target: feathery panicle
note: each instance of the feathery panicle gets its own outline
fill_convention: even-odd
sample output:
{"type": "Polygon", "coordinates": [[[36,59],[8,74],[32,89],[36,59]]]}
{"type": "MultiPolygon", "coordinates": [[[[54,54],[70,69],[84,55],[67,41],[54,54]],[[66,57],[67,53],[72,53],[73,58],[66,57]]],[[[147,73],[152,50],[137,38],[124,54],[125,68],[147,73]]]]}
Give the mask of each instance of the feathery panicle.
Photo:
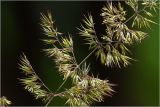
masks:
{"type": "Polygon", "coordinates": [[[85,43],[90,45],[90,49],[92,49],[96,47],[97,45],[98,40],[97,39],[95,35],[95,31],[94,26],[93,19],[91,14],[88,14],[86,17],[84,14],[84,19],[82,20],[84,24],[85,25],[81,25],[81,28],[78,28],[80,36],[86,37],[85,38],[85,39],[87,42],[88,43],[85,43]]]}
{"type": "MultiPolygon", "coordinates": [[[[84,23],[79,30],[79,33],[81,37],[82,35],[90,46],[90,49],[97,49],[95,53],[95,55],[98,57],[96,58],[100,58],[102,64],[106,65],[111,67],[116,66],[120,67],[123,66],[125,67],[130,64],[130,60],[134,60],[128,56],[127,55],[128,52],[130,52],[128,48],[127,49],[128,46],[133,44],[136,42],[140,43],[142,39],[144,39],[148,34],[144,32],[130,29],[126,24],[131,18],[135,16],[135,18],[133,22],[132,27],[136,25],[139,27],[145,26],[146,27],[150,27],[149,24],[154,22],[146,18],[139,14],[141,10],[138,10],[138,1],[136,0],[127,0],[126,3],[130,6],[136,11],[139,13],[135,14],[128,19],[126,21],[126,12],[123,8],[119,2],[118,2],[117,6],[112,3],[108,2],[106,4],[102,9],[102,13],[100,15],[102,16],[103,20],[102,24],[104,24],[106,26],[105,31],[106,34],[101,34],[101,39],[102,40],[98,39],[96,32],[94,28],[94,24],[92,16],[90,14],[82,20],[84,23]]],[[[153,16],[150,12],[146,11],[145,8],[141,11],[143,11],[149,16],[153,16]]]]}
{"type": "MultiPolygon", "coordinates": [[[[98,57],[96,58],[100,58],[102,64],[109,66],[118,65],[120,68],[120,63],[121,63],[125,66],[129,64],[129,60],[132,59],[126,56],[125,55],[128,50],[124,45],[122,40],[119,39],[122,39],[117,32],[121,33],[122,36],[126,35],[124,34],[122,35],[121,29],[123,29],[122,22],[123,21],[125,21],[125,13],[126,13],[123,8],[122,8],[120,3],[119,2],[118,7],[113,6],[110,2],[109,4],[107,4],[102,8],[102,12],[101,16],[103,17],[103,24],[105,24],[107,26],[106,31],[107,34],[106,34],[101,37],[102,41],[101,43],[97,36],[94,27],[94,23],[91,14],[89,14],[87,18],[86,15],[84,19],[83,18],[84,25],[81,26],[81,29],[79,29],[79,34],[84,37],[85,37],[85,39],[90,46],[90,50],[91,49],[97,48],[97,50],[94,54],[98,57]],[[118,26],[122,27],[120,28],[116,27],[118,26]],[[111,30],[114,29],[115,31],[111,30]]],[[[127,42],[127,40],[125,37],[125,42],[127,42]]]]}
{"type": "MultiPolygon", "coordinates": [[[[131,63],[129,61],[133,59],[129,57],[125,54],[130,51],[129,50],[127,47],[127,46],[132,44],[136,42],[141,42],[141,40],[145,38],[147,34],[141,31],[132,30],[128,28],[124,21],[126,21],[125,15],[126,11],[122,8],[120,3],[118,3],[118,6],[119,8],[114,7],[113,4],[109,3],[103,7],[101,16],[103,17],[103,23],[101,23],[106,25],[106,34],[101,37],[104,41],[104,48],[106,48],[102,50],[102,49],[97,52],[97,56],[100,56],[101,62],[106,65],[108,66],[119,65],[117,66],[121,67],[121,65],[125,66],[131,63]],[[110,21],[111,20],[113,21],[110,21]]],[[[127,3],[128,4],[133,8],[138,8],[138,6],[135,6],[138,4],[137,0],[128,0],[127,3]]]]}
{"type": "MultiPolygon", "coordinates": [[[[132,44],[136,42],[141,42],[141,40],[145,38],[147,34],[145,32],[134,30],[129,29],[126,24],[132,17],[136,17],[133,21],[132,27],[137,25],[139,27],[145,26],[150,28],[149,23],[155,23],[139,14],[142,10],[145,14],[150,17],[154,17],[151,13],[145,10],[146,6],[141,10],[139,10],[138,5],[138,0],[127,0],[126,3],[138,14],[134,14],[130,19],[126,20],[126,12],[123,8],[120,3],[116,6],[111,3],[107,3],[102,9],[101,15],[103,19],[102,25],[103,24],[106,26],[105,31],[105,35],[104,33],[99,41],[94,26],[94,22],[91,14],[88,14],[88,16],[84,16],[83,23],[79,29],[79,35],[85,37],[86,43],[90,45],[90,49],[96,49],[95,54],[101,61],[103,65],[112,66],[116,65],[119,67],[128,65],[132,59],[126,55],[129,50],[127,46],[132,44]]],[[[113,91],[111,87],[112,85],[107,82],[109,81],[102,80],[92,77],[88,76],[89,66],[83,63],[86,59],[78,65],[75,58],[73,50],[73,41],[71,36],[67,37],[61,36],[60,38],[57,36],[63,33],[59,33],[52,20],[52,16],[49,11],[47,15],[41,14],[41,25],[44,32],[47,36],[53,38],[42,40],[47,44],[52,44],[53,47],[45,50],[49,57],[55,57],[55,62],[58,68],[59,72],[63,75],[66,81],[69,77],[72,79],[74,86],[70,89],[68,89],[60,96],[68,99],[66,103],[73,106],[83,106],[89,105],[96,101],[99,102],[103,101],[103,95],[109,95],[113,91]]],[[[31,65],[27,59],[25,55],[21,59],[20,69],[24,71],[28,77],[20,80],[24,84],[26,89],[35,95],[36,98],[45,98],[49,96],[48,91],[44,90],[45,86],[40,79],[35,73],[31,65]]],[[[157,6],[156,2],[154,1],[149,4],[149,1],[142,1],[144,2],[141,4],[154,9],[153,6],[157,6]]]]}
{"type": "Polygon", "coordinates": [[[159,4],[160,4],[159,0],[143,0],[142,5],[149,7],[149,8],[154,10],[156,12],[157,7],[159,9],[160,9],[159,4]]]}
{"type": "MultiPolygon", "coordinates": [[[[141,31],[133,30],[129,29],[126,24],[122,23],[116,26],[118,27],[114,28],[116,29],[114,32],[115,35],[112,36],[112,39],[110,38],[113,42],[116,41],[118,41],[120,43],[122,43],[118,45],[130,44],[129,45],[134,43],[137,42],[141,42],[141,40],[145,38],[147,34],[147,33],[141,31]]],[[[113,32],[112,30],[111,32],[113,32]]]]}
{"type": "MultiPolygon", "coordinates": [[[[86,65],[86,63],[82,64],[84,63],[77,64],[77,62],[76,62],[73,50],[73,41],[71,36],[69,34],[69,37],[60,36],[60,40],[58,37],[54,38],[55,41],[58,41],[58,43],[56,44],[52,42],[53,47],[49,49],[45,49],[46,53],[51,57],[54,57],[55,62],[60,73],[64,76],[64,78],[65,82],[68,78],[71,78],[74,86],[72,88],[68,89],[60,95],[60,97],[68,98],[67,99],[66,103],[72,106],[86,106],[91,104],[95,101],[99,102],[103,100],[103,95],[108,95],[113,91],[111,88],[109,83],[105,80],[100,80],[100,79],[88,76],[88,73],[90,69],[89,66],[86,65]],[[62,46],[60,47],[56,46],[58,45],[62,46]]],[[[93,20],[91,15],[89,13],[88,18],[86,15],[85,18],[83,21],[85,25],[86,26],[81,26],[80,32],[81,36],[85,36],[87,41],[89,42],[92,49],[93,47],[94,49],[94,44],[96,47],[97,43],[96,42],[98,41],[97,37],[95,35],[94,25],[93,20]],[[91,40],[95,40],[95,43],[90,43],[91,40]]],[[[57,90],[59,90],[60,86],[57,90]]]]}
{"type": "MultiPolygon", "coordinates": [[[[158,24],[153,21],[147,18],[146,18],[139,14],[137,14],[133,21],[132,26],[132,27],[136,26],[140,28],[145,27],[146,28],[150,28],[150,23],[156,24],[158,24]]],[[[152,16],[152,15],[145,11],[146,14],[152,16]]]]}
{"type": "Polygon", "coordinates": [[[20,80],[23,85],[25,85],[25,89],[34,95],[36,99],[38,99],[42,98],[44,101],[47,97],[48,92],[47,91],[42,89],[43,85],[42,84],[38,82],[38,78],[34,75],[29,77],[21,79],[20,80]]]}
{"type": "Polygon", "coordinates": [[[108,66],[114,67],[113,66],[115,65],[119,67],[123,66],[127,66],[129,64],[129,60],[131,60],[133,59],[125,55],[129,51],[128,49],[125,45],[125,44],[129,44],[133,43],[129,40],[133,39],[131,38],[132,34],[129,33],[129,31],[128,27],[124,24],[122,23],[126,20],[125,15],[126,17],[126,11],[124,11],[124,10],[120,3],[119,2],[117,7],[115,7],[112,3],[108,3],[102,8],[102,12],[101,15],[103,19],[103,23],[102,24],[106,25],[106,30],[105,28],[106,34],[103,34],[101,38],[102,38],[103,42],[103,48],[96,52],[97,57],[100,57],[102,63],[108,66]],[[125,35],[128,34],[127,36],[125,35]]]}
{"type": "MultiPolygon", "coordinates": [[[[88,74],[89,70],[89,66],[86,65],[86,63],[81,66],[80,66],[74,61],[75,57],[73,51],[73,42],[71,36],[68,37],[70,38],[61,37],[60,42],[62,46],[61,49],[57,48],[54,47],[48,50],[47,49],[49,56],[54,56],[58,69],[59,67],[59,72],[60,72],[64,75],[64,79],[66,79],[69,77],[71,77],[73,82],[76,86],[74,86],[70,89],[66,90],[66,92],[62,95],[66,98],[68,98],[67,103],[72,106],[83,106],[90,105],[92,102],[97,101],[102,101],[103,97],[101,97],[105,94],[107,94],[106,91],[108,92],[112,90],[111,89],[107,83],[102,80],[97,79],[92,77],[93,78],[89,77],[88,74]],[[102,82],[104,82],[103,87],[104,87],[102,91],[100,93],[99,90],[95,85],[98,85],[98,87],[102,86],[102,82]],[[84,84],[83,81],[87,82],[89,84],[84,84]],[[94,83],[97,82],[99,83],[94,83]]],[[[97,39],[94,33],[95,33],[93,20],[91,15],[89,13],[88,18],[86,15],[85,18],[83,21],[85,23],[85,27],[81,25],[82,29],[79,29],[81,34],[81,36],[84,36],[88,38],[86,40],[90,42],[90,41],[95,40],[95,43],[92,43],[90,44],[91,48],[94,48],[94,44],[96,47],[96,39],[97,39]]]]}
{"type": "Polygon", "coordinates": [[[105,80],[100,80],[100,79],[88,76],[87,75],[84,79],[75,86],[70,89],[67,90],[64,94],[65,98],[67,98],[66,104],[67,103],[72,106],[83,106],[90,105],[95,102],[99,102],[103,101],[103,96],[106,95],[110,96],[111,95],[111,91],[112,93],[113,91],[111,87],[113,85],[107,82],[109,81],[105,80]]]}
{"type": "MultiPolygon", "coordinates": [[[[108,66],[112,67],[116,65],[120,68],[122,64],[125,68],[128,64],[130,64],[129,60],[133,60],[133,59],[120,53],[119,52],[117,49],[114,48],[107,51],[103,51],[105,50],[100,49],[96,52],[96,56],[99,57],[100,57],[101,63],[108,66]]],[[[124,48],[126,48],[125,46],[124,48]]]]}
{"type": "Polygon", "coordinates": [[[2,96],[0,99],[0,106],[4,107],[7,106],[8,106],[12,104],[12,102],[8,100],[5,96],[2,96]]]}
{"type": "Polygon", "coordinates": [[[52,16],[50,11],[48,11],[47,14],[48,15],[46,15],[42,13],[41,14],[41,25],[43,32],[44,30],[45,35],[47,35],[49,37],[54,37],[58,35],[59,34],[63,34],[59,32],[57,32],[57,28],[55,27],[54,26],[54,21],[52,21],[52,16]]]}
{"type": "Polygon", "coordinates": [[[21,58],[19,66],[19,70],[20,69],[27,75],[28,74],[32,74],[33,73],[33,69],[30,63],[26,57],[24,53],[23,54],[20,58],[21,58]]]}
{"type": "Polygon", "coordinates": [[[149,18],[154,16],[151,14],[152,13],[148,11],[147,8],[150,8],[150,10],[153,9],[156,13],[156,9],[160,9],[159,7],[159,3],[158,0],[143,0],[143,2],[141,3],[144,7],[141,9],[138,8],[138,0],[126,0],[125,3],[132,7],[132,8],[135,12],[131,18],[135,17],[134,18],[134,19],[132,23],[132,27],[136,26],[136,27],[140,28],[144,27],[146,28],[150,28],[150,23],[156,24],[158,23],[156,23],[150,19],[149,18]],[[147,15],[145,16],[144,16],[142,15],[147,15]],[[149,17],[145,17],[147,16],[148,16],[149,17]]]}
{"type": "Polygon", "coordinates": [[[101,15],[103,18],[103,24],[105,24],[107,26],[116,27],[117,25],[118,24],[123,21],[127,19],[125,17],[126,13],[126,10],[125,12],[121,5],[119,2],[117,7],[115,6],[111,3],[107,3],[102,9],[102,11],[101,15]]]}
{"type": "MultiPolygon", "coordinates": [[[[47,101],[46,107],[51,102],[53,98],[57,96],[63,98],[67,99],[66,104],[69,104],[71,106],[89,106],[95,102],[99,102],[103,101],[105,95],[107,96],[111,96],[113,91],[112,86],[115,86],[107,80],[102,80],[93,76],[89,76],[90,66],[85,63],[87,58],[94,53],[96,57],[100,59],[101,63],[109,67],[117,66],[119,67],[123,66],[125,67],[130,64],[130,60],[134,60],[127,55],[129,51],[128,46],[132,45],[136,42],[140,43],[142,39],[144,39],[148,34],[139,30],[134,30],[128,27],[126,23],[133,18],[132,28],[136,26],[139,28],[144,27],[150,27],[150,23],[156,23],[147,18],[150,17],[155,16],[145,9],[147,8],[154,9],[158,8],[159,5],[156,0],[143,0],[142,5],[145,6],[141,9],[139,9],[139,4],[138,0],[125,0],[125,3],[131,7],[135,12],[130,18],[126,19],[126,12],[119,1],[117,5],[115,5],[111,2],[107,2],[105,6],[102,9],[102,13],[99,15],[102,16],[102,24],[105,25],[105,33],[99,35],[102,37],[98,37],[97,33],[95,29],[95,24],[93,18],[91,14],[85,15],[80,28],[78,28],[80,36],[84,37],[87,43],[85,43],[90,45],[89,49],[92,49],[92,52],[88,55],[78,64],[75,57],[74,52],[72,36],[69,35],[68,37],[62,36],[62,33],[58,32],[57,28],[55,27],[55,23],[52,19],[51,11],[46,14],[41,13],[41,26],[44,33],[48,38],[43,40],[45,44],[53,46],[52,47],[44,50],[49,57],[53,57],[59,72],[63,77],[64,81],[53,94],[47,86],[46,86],[33,69],[30,63],[25,55],[21,56],[21,60],[19,66],[20,69],[26,74],[25,78],[20,79],[21,83],[26,87],[24,88],[34,95],[36,99],[42,99],[47,101]],[[58,92],[62,87],[69,77],[72,81],[72,87],[62,92],[58,92]],[[144,17],[143,14],[147,16],[148,17],[144,17]]],[[[6,100],[9,104],[10,102],[6,100]]]]}
{"type": "Polygon", "coordinates": [[[37,99],[43,99],[43,100],[47,99],[48,95],[48,93],[46,89],[45,91],[46,86],[44,84],[35,72],[32,67],[30,63],[24,53],[22,57],[21,55],[21,61],[20,59],[21,64],[20,62],[19,67],[26,75],[26,77],[25,78],[19,79],[24,86],[25,86],[24,88],[28,91],[32,93],[35,97],[37,99]]]}
{"type": "Polygon", "coordinates": [[[73,74],[74,70],[75,65],[74,67],[75,64],[73,56],[70,55],[72,55],[73,43],[72,39],[70,36],[68,40],[68,38],[63,38],[65,37],[61,38],[62,43],[61,43],[63,47],[64,48],[58,49],[60,48],[55,47],[48,49],[43,50],[47,52],[46,53],[49,55],[47,56],[54,57],[55,63],[56,61],[57,68],[58,68],[60,73],[63,75],[64,75],[64,79],[67,79],[71,74],[72,72],[73,74]]]}
{"type": "Polygon", "coordinates": [[[53,47],[48,49],[44,49],[44,50],[49,57],[54,57],[54,59],[56,63],[57,67],[59,71],[64,77],[64,79],[66,79],[75,71],[74,67],[75,69],[75,62],[73,56],[70,56],[74,53],[72,53],[73,49],[73,41],[70,35],[68,38],[63,36],[58,37],[58,33],[60,35],[63,33],[59,33],[55,27],[53,27],[53,25],[52,16],[50,12],[49,11],[48,15],[46,15],[42,14],[41,19],[41,25],[46,35],[50,36],[54,37],[53,38],[42,40],[47,44],[52,44],[53,46],[53,47]],[[46,32],[46,28],[49,29],[49,33],[47,30],[46,32]],[[51,34],[50,32],[52,32],[53,35],[49,35],[51,34]]]}

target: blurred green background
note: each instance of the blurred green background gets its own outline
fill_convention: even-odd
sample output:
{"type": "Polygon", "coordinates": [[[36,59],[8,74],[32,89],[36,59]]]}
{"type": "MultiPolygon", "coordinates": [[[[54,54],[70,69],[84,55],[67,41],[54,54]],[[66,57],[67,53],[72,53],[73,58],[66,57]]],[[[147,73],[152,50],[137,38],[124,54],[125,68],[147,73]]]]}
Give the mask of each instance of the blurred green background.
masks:
{"type": "MultiPolygon", "coordinates": [[[[63,81],[62,78],[58,73],[54,65],[53,60],[47,57],[41,50],[47,47],[39,40],[44,38],[43,32],[41,31],[39,23],[40,21],[40,11],[45,13],[48,9],[52,11],[53,16],[56,22],[56,25],[59,31],[65,33],[69,33],[73,36],[76,58],[79,62],[89,53],[88,46],[84,45],[84,40],[76,34],[78,33],[76,27],[80,26],[81,19],[83,18],[83,14],[87,14],[87,12],[91,12],[98,27],[96,27],[97,32],[100,32],[104,30],[103,26],[100,26],[102,20],[99,14],[101,13],[101,9],[105,2],[104,1],[98,2],[94,1],[90,2],[78,1],[76,2],[72,1],[59,1],[46,2],[42,1],[26,2],[20,2],[2,1],[1,4],[1,95],[6,97],[13,102],[13,105],[19,106],[44,105],[39,101],[35,100],[31,94],[24,90],[22,86],[17,79],[24,76],[18,68],[19,55],[23,52],[26,54],[32,65],[35,70],[50,89],[51,88],[54,92],[63,81]]],[[[104,66],[100,64],[100,61],[95,59],[94,55],[91,56],[87,62],[91,64],[91,70],[95,74],[99,74],[100,79],[109,79],[111,83],[117,84],[117,86],[113,87],[116,92],[114,93],[112,97],[105,97],[104,102],[92,104],[94,105],[107,106],[159,106],[159,62],[158,64],[159,56],[159,26],[151,24],[151,29],[144,29],[142,30],[148,32],[150,36],[143,40],[141,44],[136,44],[130,47],[132,53],[133,54],[129,55],[138,61],[131,61],[132,64],[125,68],[118,69],[118,68],[111,69],[104,66]]],[[[50,105],[64,105],[64,100],[57,98],[55,98],[50,105]]],[[[158,23],[159,16],[153,12],[154,16],[153,20],[158,23]]],[[[71,87],[68,81],[64,86],[65,89],[71,87]]],[[[128,14],[131,15],[133,11],[129,10],[128,14]]],[[[128,6],[124,8],[129,9],[128,6]]]]}

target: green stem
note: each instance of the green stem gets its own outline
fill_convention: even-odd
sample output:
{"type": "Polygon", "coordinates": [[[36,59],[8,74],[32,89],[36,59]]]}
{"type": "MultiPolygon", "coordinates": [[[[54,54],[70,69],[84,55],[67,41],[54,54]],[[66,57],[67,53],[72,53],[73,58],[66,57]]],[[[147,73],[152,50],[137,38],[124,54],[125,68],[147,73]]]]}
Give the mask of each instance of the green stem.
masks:
{"type": "Polygon", "coordinates": [[[67,80],[67,79],[64,81],[63,82],[55,92],[55,93],[59,91],[65,83],[67,80]]]}
{"type": "Polygon", "coordinates": [[[128,22],[130,20],[137,14],[135,12],[133,15],[124,22],[124,24],[128,22]]]}
{"type": "Polygon", "coordinates": [[[95,49],[82,60],[77,67],[78,67],[88,58],[95,52],[97,48],[95,48],[95,49]]]}

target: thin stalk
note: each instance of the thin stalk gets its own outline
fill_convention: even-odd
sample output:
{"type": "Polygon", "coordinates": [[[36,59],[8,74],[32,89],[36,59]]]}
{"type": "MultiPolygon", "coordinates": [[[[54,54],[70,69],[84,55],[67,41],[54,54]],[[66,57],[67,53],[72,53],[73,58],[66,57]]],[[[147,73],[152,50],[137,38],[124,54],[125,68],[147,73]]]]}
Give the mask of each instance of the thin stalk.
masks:
{"type": "Polygon", "coordinates": [[[67,79],[64,81],[63,82],[55,92],[55,93],[59,91],[65,83],[67,80],[67,79]]]}
{"type": "Polygon", "coordinates": [[[44,83],[41,79],[40,77],[39,79],[39,77],[33,69],[32,67],[32,71],[33,70],[35,75],[36,75],[38,79],[46,89],[50,92],[52,92],[44,83]]]}
{"type": "Polygon", "coordinates": [[[81,61],[77,67],[78,67],[88,58],[95,52],[97,48],[96,48],[90,53],[81,61]]]}
{"type": "Polygon", "coordinates": [[[128,22],[130,20],[137,14],[135,12],[133,15],[124,22],[124,24],[128,22]]]}
{"type": "Polygon", "coordinates": [[[49,100],[45,106],[46,107],[48,106],[54,97],[53,95],[49,100]]]}

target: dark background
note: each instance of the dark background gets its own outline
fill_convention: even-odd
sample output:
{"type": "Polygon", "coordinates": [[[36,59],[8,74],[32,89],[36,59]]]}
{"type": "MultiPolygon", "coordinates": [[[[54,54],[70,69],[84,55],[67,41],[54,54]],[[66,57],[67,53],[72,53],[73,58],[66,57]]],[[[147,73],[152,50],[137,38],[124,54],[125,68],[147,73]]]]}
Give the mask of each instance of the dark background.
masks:
{"type": "MultiPolygon", "coordinates": [[[[22,85],[19,82],[17,78],[21,78],[24,76],[18,68],[19,56],[23,51],[27,56],[32,65],[35,70],[50,89],[56,90],[63,81],[61,77],[56,70],[52,59],[49,58],[40,50],[46,48],[40,40],[44,37],[43,33],[40,28],[40,11],[45,13],[48,9],[52,11],[53,17],[55,19],[58,30],[66,34],[68,33],[72,34],[74,42],[74,50],[76,55],[76,59],[80,62],[89,54],[88,46],[83,44],[85,41],[77,35],[78,31],[76,28],[80,26],[81,19],[83,18],[83,14],[87,14],[89,11],[92,14],[97,27],[96,26],[96,30],[99,34],[104,31],[104,27],[101,25],[102,21],[101,17],[98,15],[101,13],[101,9],[105,2],[70,2],[72,1],[64,2],[59,2],[55,1],[49,2],[45,2],[41,1],[37,2],[6,2],[2,1],[1,4],[1,57],[1,95],[6,97],[12,101],[13,105],[20,106],[43,105],[40,101],[34,100],[34,97],[28,92],[24,90],[22,85]]],[[[132,64],[125,68],[118,69],[118,68],[111,69],[106,67],[101,64],[99,60],[96,60],[93,54],[86,62],[91,64],[91,71],[95,74],[99,74],[99,78],[104,79],[109,79],[111,83],[117,84],[117,86],[113,87],[116,92],[114,93],[112,97],[105,97],[104,102],[92,104],[94,105],[98,105],[131,106],[158,106],[159,87],[158,78],[159,80],[158,63],[158,39],[159,41],[158,32],[158,25],[151,25],[152,30],[142,29],[147,32],[151,35],[144,40],[143,40],[141,44],[136,44],[130,47],[132,53],[133,54],[129,55],[138,61],[131,61],[132,64]]],[[[59,98],[55,98],[50,105],[64,105],[64,100],[59,98]]],[[[153,13],[155,14],[153,20],[158,23],[158,14],[153,13]]],[[[64,85],[64,88],[69,88],[70,86],[69,82],[64,85]]],[[[131,15],[133,11],[129,10],[128,14],[131,15]]],[[[124,8],[129,9],[128,6],[124,8]]]]}

